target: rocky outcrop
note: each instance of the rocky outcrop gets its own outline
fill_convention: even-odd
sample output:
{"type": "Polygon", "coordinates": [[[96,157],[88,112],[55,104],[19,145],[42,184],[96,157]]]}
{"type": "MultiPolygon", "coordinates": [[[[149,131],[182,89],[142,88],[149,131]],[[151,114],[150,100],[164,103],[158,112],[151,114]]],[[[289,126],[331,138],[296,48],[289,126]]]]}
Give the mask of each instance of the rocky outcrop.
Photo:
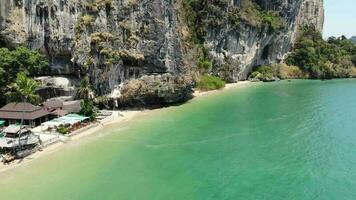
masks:
{"type": "MultiPolygon", "coordinates": [[[[191,78],[180,81],[184,77],[190,77],[195,70],[195,65],[187,45],[183,42],[186,29],[185,23],[179,15],[184,12],[181,5],[182,1],[167,0],[47,0],[0,0],[0,43],[12,47],[24,45],[34,49],[39,49],[49,57],[51,65],[51,75],[73,75],[79,77],[87,73],[98,94],[108,94],[123,82],[128,93],[122,92],[126,103],[129,97],[134,98],[138,96],[134,101],[152,102],[154,97],[164,103],[185,100],[191,90],[192,82],[191,78]],[[158,84],[161,89],[146,90],[142,88],[158,84]],[[139,84],[142,89],[136,89],[139,84]],[[144,95],[150,96],[145,99],[144,95]]],[[[272,32],[267,27],[257,27],[241,21],[238,29],[235,29],[233,24],[226,23],[218,29],[210,28],[204,38],[204,45],[214,61],[213,74],[218,75],[231,82],[246,79],[254,66],[280,62],[291,48],[296,37],[298,28],[303,25],[313,25],[321,31],[323,24],[323,0],[232,0],[223,12],[230,8],[239,9],[247,2],[255,2],[266,11],[277,11],[283,19],[285,23],[283,28],[272,32]]]]}
{"type": "Polygon", "coordinates": [[[60,76],[54,77],[48,76],[46,77],[37,77],[36,80],[40,82],[42,86],[39,90],[39,94],[41,97],[42,101],[53,98],[58,97],[69,97],[73,100],[76,96],[76,88],[79,84],[79,80],[75,77],[67,76],[60,76]]]}
{"type": "Polygon", "coordinates": [[[191,77],[183,76],[173,76],[170,74],[164,74],[157,76],[144,76],[138,79],[132,80],[124,84],[121,91],[121,95],[119,99],[120,106],[147,105],[157,104],[162,105],[183,102],[191,98],[192,96],[192,82],[191,77]]]}

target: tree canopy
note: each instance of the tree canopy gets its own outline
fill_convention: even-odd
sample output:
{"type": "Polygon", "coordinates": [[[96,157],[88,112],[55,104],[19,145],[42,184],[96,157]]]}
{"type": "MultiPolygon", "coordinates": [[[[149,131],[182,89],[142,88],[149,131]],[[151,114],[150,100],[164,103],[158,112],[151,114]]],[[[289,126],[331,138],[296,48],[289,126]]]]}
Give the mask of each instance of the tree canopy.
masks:
{"type": "MultiPolygon", "coordinates": [[[[10,50],[6,48],[0,48],[0,92],[4,94],[10,88],[6,86],[8,86],[13,83],[14,83],[17,78],[17,74],[20,72],[27,76],[35,76],[43,74],[48,69],[49,65],[48,60],[45,55],[43,55],[37,51],[28,49],[24,47],[20,47],[13,50],[10,50]]],[[[0,104],[5,103],[5,96],[0,94],[0,104]]]]}
{"type": "Polygon", "coordinates": [[[10,50],[6,48],[0,48],[0,67],[9,72],[9,77],[12,73],[16,75],[20,71],[25,73],[30,76],[38,75],[42,73],[43,73],[44,70],[48,68],[49,64],[47,58],[43,55],[37,51],[28,49],[24,47],[20,47],[13,50],[10,50]]]}
{"type": "Polygon", "coordinates": [[[8,87],[9,89],[7,93],[6,94],[10,100],[16,102],[20,102],[25,101],[30,103],[35,104],[39,103],[40,99],[40,97],[37,93],[39,87],[39,83],[32,79],[28,77],[27,76],[24,72],[19,72],[17,75],[16,81],[13,83],[8,87]]]}
{"type": "Polygon", "coordinates": [[[78,87],[77,97],[81,99],[93,99],[94,95],[94,91],[93,87],[90,83],[89,77],[86,76],[81,80],[79,88],[78,87]]]}
{"type": "Polygon", "coordinates": [[[311,78],[343,78],[352,77],[355,75],[356,55],[356,46],[352,42],[344,36],[338,38],[330,37],[327,41],[323,40],[321,33],[317,32],[313,27],[304,27],[302,30],[301,35],[295,45],[295,48],[286,60],[286,64],[299,66],[303,70],[309,73],[311,78]]]}

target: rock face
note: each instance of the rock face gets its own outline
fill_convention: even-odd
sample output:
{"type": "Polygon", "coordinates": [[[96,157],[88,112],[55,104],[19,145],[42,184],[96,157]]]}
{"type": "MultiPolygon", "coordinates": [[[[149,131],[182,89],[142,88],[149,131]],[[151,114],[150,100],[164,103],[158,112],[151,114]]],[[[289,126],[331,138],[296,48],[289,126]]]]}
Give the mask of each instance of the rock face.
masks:
{"type": "Polygon", "coordinates": [[[180,38],[178,32],[176,12],[173,1],[157,0],[93,0],[85,0],[81,1],[73,0],[56,0],[52,1],[42,0],[2,0],[0,4],[1,16],[1,38],[9,46],[25,45],[34,49],[39,49],[50,57],[52,69],[52,75],[58,74],[63,75],[78,74],[88,72],[94,85],[100,94],[108,93],[117,85],[123,81],[149,74],[160,74],[164,73],[183,74],[187,72],[182,60],[182,50],[180,38]]]}
{"type": "MultiPolygon", "coordinates": [[[[180,16],[182,0],[66,0],[0,0],[0,43],[10,47],[24,45],[34,49],[39,49],[49,57],[52,71],[51,75],[73,75],[78,76],[88,74],[98,94],[108,94],[122,82],[132,83],[136,86],[135,78],[144,85],[149,85],[159,80],[173,90],[165,90],[171,97],[164,96],[161,100],[165,102],[179,101],[187,98],[182,95],[191,90],[192,83],[191,75],[195,70],[196,63],[187,60],[190,55],[187,47],[183,40],[185,23],[180,16]],[[183,87],[177,84],[172,84],[172,79],[178,81],[183,87]],[[175,91],[177,94],[168,91],[175,91]]],[[[206,36],[204,45],[215,62],[214,74],[218,75],[232,82],[245,79],[254,66],[279,62],[291,48],[301,25],[313,25],[321,30],[323,26],[323,0],[255,0],[263,9],[278,11],[287,23],[284,29],[272,33],[266,29],[260,30],[251,26],[242,24],[243,29],[237,30],[231,28],[231,24],[227,24],[219,30],[211,29],[206,36]]],[[[244,2],[253,0],[231,0],[229,6],[239,8],[244,2]]]]}
{"type": "MultiPolygon", "coordinates": [[[[241,25],[239,29],[235,29],[233,24],[227,23],[218,30],[211,28],[208,32],[205,38],[205,47],[209,50],[211,55],[217,64],[215,74],[223,77],[227,80],[233,82],[240,80],[245,80],[254,66],[266,65],[281,62],[285,56],[291,49],[295,40],[298,35],[298,30],[303,26],[313,26],[321,32],[323,28],[324,20],[323,0],[277,0],[273,1],[269,0],[259,0],[255,2],[265,10],[270,11],[277,11],[283,20],[284,24],[282,29],[273,31],[265,27],[259,27],[246,23],[241,25]]],[[[250,0],[236,0],[230,2],[230,7],[242,6],[250,0]]]]}
{"type": "Polygon", "coordinates": [[[41,97],[42,101],[44,101],[48,99],[57,97],[62,96],[71,97],[73,100],[76,96],[76,88],[79,84],[79,80],[75,77],[66,76],[62,76],[52,77],[48,76],[46,77],[37,77],[36,80],[40,82],[42,86],[39,90],[39,94],[41,97]]]}
{"type": "Polygon", "coordinates": [[[157,76],[144,76],[138,79],[132,80],[123,85],[121,92],[120,105],[125,106],[143,105],[152,104],[157,104],[161,105],[168,104],[183,102],[191,98],[192,96],[192,85],[189,84],[193,81],[186,77],[181,77],[173,76],[170,74],[164,74],[157,76]]]}

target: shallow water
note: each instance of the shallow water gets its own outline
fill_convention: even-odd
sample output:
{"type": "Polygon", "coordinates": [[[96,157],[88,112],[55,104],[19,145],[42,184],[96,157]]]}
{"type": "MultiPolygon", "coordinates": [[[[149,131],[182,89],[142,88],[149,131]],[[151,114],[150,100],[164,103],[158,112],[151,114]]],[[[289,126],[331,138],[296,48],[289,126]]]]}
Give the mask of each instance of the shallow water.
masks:
{"type": "Polygon", "coordinates": [[[355,199],[356,195],[356,80],[337,80],[333,81],[299,81],[259,84],[228,90],[204,97],[199,97],[184,105],[170,108],[141,117],[131,122],[108,128],[105,132],[85,139],[79,143],[70,143],[55,153],[44,156],[22,167],[0,174],[0,199],[16,200],[20,199],[33,200],[43,199],[60,200],[93,200],[102,199],[145,200],[170,199],[174,200],[243,199],[355,199]]]}

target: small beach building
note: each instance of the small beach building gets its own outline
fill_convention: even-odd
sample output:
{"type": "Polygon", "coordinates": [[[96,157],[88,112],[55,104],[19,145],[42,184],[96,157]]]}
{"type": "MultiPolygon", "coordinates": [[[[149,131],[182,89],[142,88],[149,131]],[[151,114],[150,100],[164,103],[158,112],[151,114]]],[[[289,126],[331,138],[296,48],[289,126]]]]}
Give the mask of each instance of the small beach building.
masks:
{"type": "Polygon", "coordinates": [[[57,110],[59,110],[63,109],[63,101],[57,100],[49,100],[51,101],[47,101],[42,104],[45,109],[50,112],[57,110]]]}
{"type": "Polygon", "coordinates": [[[51,100],[47,101],[42,104],[43,108],[52,114],[52,116],[58,117],[62,117],[68,114],[72,113],[76,113],[80,111],[81,109],[81,102],[80,100],[76,101],[68,101],[54,100],[51,100]]]}
{"type": "Polygon", "coordinates": [[[50,121],[45,122],[40,125],[42,126],[34,127],[36,128],[32,129],[32,132],[37,133],[41,133],[50,132],[53,130],[55,130],[62,126],[69,127],[74,130],[80,128],[88,124],[90,118],[88,117],[76,114],[69,114],[62,117],[56,118],[50,121]]]}
{"type": "Polygon", "coordinates": [[[9,153],[14,155],[17,157],[21,157],[26,153],[28,153],[23,150],[30,150],[32,149],[40,143],[40,141],[39,137],[31,133],[31,131],[28,127],[17,125],[11,125],[9,126],[3,130],[4,135],[0,139],[0,153],[9,153]]]}
{"type": "Polygon", "coordinates": [[[30,133],[30,129],[28,127],[22,126],[22,127],[19,125],[11,125],[9,126],[5,129],[3,131],[5,135],[3,136],[10,138],[17,138],[21,135],[25,135],[30,133]]]}
{"type": "Polygon", "coordinates": [[[33,105],[29,103],[9,103],[0,109],[0,120],[6,121],[4,122],[9,125],[14,124],[20,124],[22,119],[24,120],[24,125],[27,125],[33,127],[39,125],[44,122],[48,121],[50,114],[48,111],[38,106],[33,105]]]}
{"type": "Polygon", "coordinates": [[[68,114],[68,115],[58,118],[52,120],[44,123],[43,122],[42,126],[51,127],[57,127],[65,125],[73,126],[74,125],[89,120],[89,117],[81,116],[83,115],[73,114],[68,114]]]}

